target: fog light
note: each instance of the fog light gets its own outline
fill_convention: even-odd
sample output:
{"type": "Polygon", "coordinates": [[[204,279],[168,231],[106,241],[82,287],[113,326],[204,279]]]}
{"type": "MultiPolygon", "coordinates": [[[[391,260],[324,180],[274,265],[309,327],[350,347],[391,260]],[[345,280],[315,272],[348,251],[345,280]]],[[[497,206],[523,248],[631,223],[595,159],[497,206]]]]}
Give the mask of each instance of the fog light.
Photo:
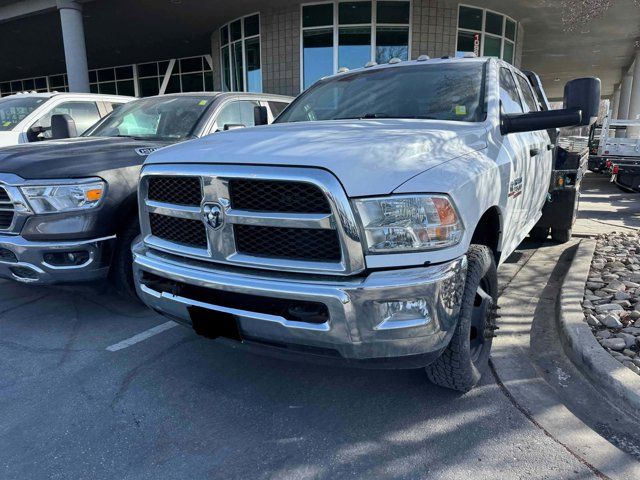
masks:
{"type": "Polygon", "coordinates": [[[43,257],[45,262],[49,265],[56,267],[71,267],[84,265],[89,261],[90,255],[88,251],[77,251],[73,252],[55,252],[45,253],[43,257]]]}
{"type": "Polygon", "coordinates": [[[432,320],[429,305],[426,299],[422,298],[417,299],[389,301],[385,302],[376,302],[383,321],[374,328],[377,330],[384,330],[404,328],[428,325],[432,320]]]}

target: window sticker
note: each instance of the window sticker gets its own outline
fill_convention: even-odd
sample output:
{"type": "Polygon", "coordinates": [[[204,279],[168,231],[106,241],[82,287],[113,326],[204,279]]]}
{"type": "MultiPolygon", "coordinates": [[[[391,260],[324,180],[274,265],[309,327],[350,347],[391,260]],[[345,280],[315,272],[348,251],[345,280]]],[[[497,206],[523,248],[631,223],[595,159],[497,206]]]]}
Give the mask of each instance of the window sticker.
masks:
{"type": "Polygon", "coordinates": [[[466,106],[462,105],[456,105],[455,110],[455,114],[459,116],[462,116],[467,115],[467,111],[466,106]]]}
{"type": "Polygon", "coordinates": [[[7,127],[11,125],[13,123],[10,121],[5,121],[2,125],[4,126],[2,127],[7,127]]]}
{"type": "Polygon", "coordinates": [[[200,106],[204,106],[209,102],[206,100],[202,100],[197,104],[200,106]]]}

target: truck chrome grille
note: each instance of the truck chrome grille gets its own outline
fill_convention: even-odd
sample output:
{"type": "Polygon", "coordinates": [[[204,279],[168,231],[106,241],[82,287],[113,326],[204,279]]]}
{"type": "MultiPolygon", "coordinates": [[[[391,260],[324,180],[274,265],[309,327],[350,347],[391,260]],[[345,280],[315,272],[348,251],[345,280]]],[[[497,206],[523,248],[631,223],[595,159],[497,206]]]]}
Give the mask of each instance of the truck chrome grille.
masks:
{"type": "Polygon", "coordinates": [[[6,230],[10,228],[13,222],[15,213],[15,208],[11,199],[8,193],[4,187],[0,187],[0,230],[6,230]]]}
{"type": "Polygon", "coordinates": [[[152,235],[165,240],[179,244],[202,248],[207,248],[207,241],[206,228],[203,222],[199,220],[193,220],[151,213],[149,218],[152,235]]]}
{"type": "Polygon", "coordinates": [[[341,258],[340,244],[335,230],[269,227],[245,225],[234,225],[237,249],[239,253],[267,257],[320,261],[338,262],[341,258]]]}
{"type": "Polygon", "coordinates": [[[140,183],[141,224],[144,241],[148,247],[188,258],[232,265],[286,271],[347,275],[364,270],[364,259],[357,226],[348,200],[339,182],[328,172],[317,169],[245,166],[180,164],[176,165],[149,165],[143,170],[140,183]]]}
{"type": "Polygon", "coordinates": [[[180,205],[188,205],[199,206],[202,199],[202,192],[200,178],[196,177],[158,177],[150,179],[148,189],[148,199],[155,201],[180,205]]]}
{"type": "Polygon", "coordinates": [[[268,212],[304,213],[331,213],[331,209],[326,198],[320,189],[314,185],[297,182],[274,181],[239,179],[231,179],[229,183],[232,209],[268,212]]]}

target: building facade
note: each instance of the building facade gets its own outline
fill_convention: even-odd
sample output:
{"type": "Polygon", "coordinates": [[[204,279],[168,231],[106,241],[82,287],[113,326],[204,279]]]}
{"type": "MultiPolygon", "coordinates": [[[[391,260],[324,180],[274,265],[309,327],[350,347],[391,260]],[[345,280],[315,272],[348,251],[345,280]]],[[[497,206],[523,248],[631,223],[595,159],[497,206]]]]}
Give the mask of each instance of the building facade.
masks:
{"type": "MultiPolygon", "coordinates": [[[[230,18],[220,16],[213,18],[210,51],[193,51],[194,56],[179,58],[162,58],[122,65],[107,65],[87,71],[91,92],[140,96],[189,91],[249,91],[296,95],[320,78],[334,73],[343,68],[359,68],[370,62],[384,63],[395,57],[403,60],[414,59],[421,55],[433,57],[461,55],[468,52],[502,58],[516,65],[521,65],[524,30],[516,17],[480,5],[466,4],[448,0],[336,0],[311,2],[300,0],[273,2],[253,0],[252,7],[241,15],[230,18]]],[[[67,91],[70,85],[65,72],[52,72],[43,76],[0,80],[0,96],[23,91],[67,91]]]]}

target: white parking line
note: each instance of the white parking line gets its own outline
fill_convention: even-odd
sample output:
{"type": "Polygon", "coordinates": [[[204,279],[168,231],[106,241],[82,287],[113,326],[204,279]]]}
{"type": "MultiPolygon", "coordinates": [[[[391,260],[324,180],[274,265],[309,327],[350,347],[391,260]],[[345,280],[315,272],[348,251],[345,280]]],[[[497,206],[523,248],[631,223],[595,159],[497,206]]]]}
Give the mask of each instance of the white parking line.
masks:
{"type": "Polygon", "coordinates": [[[172,328],[178,325],[177,323],[172,321],[167,322],[162,324],[140,333],[106,348],[106,350],[113,352],[121,350],[143,341],[153,336],[163,332],[172,328]]]}

